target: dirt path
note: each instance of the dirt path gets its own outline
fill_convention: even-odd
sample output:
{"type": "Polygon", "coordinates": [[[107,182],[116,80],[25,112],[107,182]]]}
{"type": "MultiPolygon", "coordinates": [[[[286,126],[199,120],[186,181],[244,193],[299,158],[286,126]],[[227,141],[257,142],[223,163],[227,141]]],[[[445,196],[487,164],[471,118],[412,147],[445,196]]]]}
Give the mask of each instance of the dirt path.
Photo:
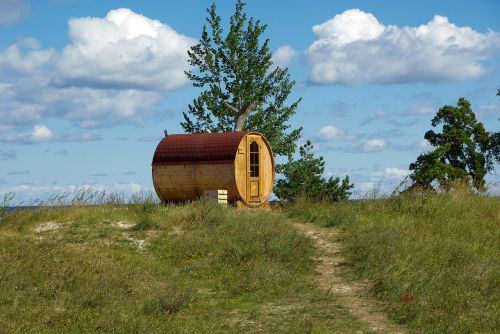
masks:
{"type": "Polygon", "coordinates": [[[347,282],[343,275],[349,270],[345,267],[346,260],[343,254],[342,246],[339,240],[340,231],[335,228],[325,228],[316,226],[312,224],[301,224],[297,223],[296,227],[305,234],[313,239],[321,250],[321,254],[318,258],[316,281],[321,288],[336,295],[340,303],[346,307],[351,313],[362,321],[366,323],[371,330],[377,333],[406,333],[406,330],[401,326],[392,322],[381,310],[381,305],[368,296],[368,285],[357,282],[347,282]]]}

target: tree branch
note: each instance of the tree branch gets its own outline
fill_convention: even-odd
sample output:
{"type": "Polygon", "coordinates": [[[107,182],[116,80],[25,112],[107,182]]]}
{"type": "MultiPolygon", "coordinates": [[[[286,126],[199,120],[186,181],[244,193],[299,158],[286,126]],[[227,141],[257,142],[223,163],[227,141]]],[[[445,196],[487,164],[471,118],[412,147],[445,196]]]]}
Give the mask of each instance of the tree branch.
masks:
{"type": "Polygon", "coordinates": [[[223,101],[224,105],[231,111],[236,115],[239,115],[240,113],[240,111],[236,108],[230,104],[226,101],[223,101]]]}
{"type": "Polygon", "coordinates": [[[254,110],[257,105],[257,101],[253,101],[251,102],[247,102],[242,110],[237,113],[235,117],[235,122],[234,131],[242,131],[244,123],[248,117],[250,113],[254,110]]]}

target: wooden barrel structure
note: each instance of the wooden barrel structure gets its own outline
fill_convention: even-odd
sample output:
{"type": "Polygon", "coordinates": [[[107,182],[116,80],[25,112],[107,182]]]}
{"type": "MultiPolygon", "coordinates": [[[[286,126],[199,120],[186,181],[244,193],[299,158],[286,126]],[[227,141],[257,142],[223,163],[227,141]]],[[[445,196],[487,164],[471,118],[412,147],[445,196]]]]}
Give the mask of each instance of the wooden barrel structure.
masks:
{"type": "Polygon", "coordinates": [[[152,163],[152,177],[155,190],[160,199],[164,202],[174,202],[194,200],[202,196],[205,191],[221,189],[227,190],[227,200],[234,205],[237,201],[249,207],[256,207],[265,203],[272,191],[274,180],[274,159],[271,148],[266,138],[258,132],[241,131],[241,132],[204,133],[196,134],[171,134],[165,136],[158,145],[155,151],[152,163]]]}

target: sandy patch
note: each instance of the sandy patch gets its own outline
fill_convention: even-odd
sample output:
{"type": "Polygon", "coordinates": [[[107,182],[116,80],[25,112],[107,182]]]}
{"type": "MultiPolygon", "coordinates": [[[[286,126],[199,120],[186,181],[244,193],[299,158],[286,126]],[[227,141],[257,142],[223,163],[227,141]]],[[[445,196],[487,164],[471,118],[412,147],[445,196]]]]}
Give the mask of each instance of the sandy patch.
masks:
{"type": "Polygon", "coordinates": [[[56,221],[49,221],[47,222],[41,223],[41,224],[37,226],[33,229],[35,233],[39,233],[42,232],[55,230],[61,227],[61,223],[57,223],[56,221]]]}
{"type": "Polygon", "coordinates": [[[149,243],[145,240],[141,239],[137,239],[132,237],[128,234],[127,233],[123,233],[122,235],[123,239],[124,239],[133,243],[138,249],[143,250],[146,246],[149,243]]]}
{"type": "Polygon", "coordinates": [[[113,222],[112,225],[119,228],[120,229],[128,229],[135,225],[134,224],[126,221],[116,221],[118,222],[113,222]]]}

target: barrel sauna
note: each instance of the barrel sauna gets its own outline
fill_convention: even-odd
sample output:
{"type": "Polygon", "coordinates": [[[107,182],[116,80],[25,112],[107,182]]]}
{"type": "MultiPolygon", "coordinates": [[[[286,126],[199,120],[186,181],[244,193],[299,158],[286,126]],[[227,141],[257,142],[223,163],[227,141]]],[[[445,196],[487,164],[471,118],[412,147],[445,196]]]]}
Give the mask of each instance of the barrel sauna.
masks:
{"type": "Polygon", "coordinates": [[[239,132],[204,133],[196,134],[171,134],[165,136],[158,145],[155,151],[152,163],[152,177],[155,190],[160,199],[164,202],[176,202],[198,199],[206,190],[227,189],[228,202],[233,203],[238,202],[250,207],[256,207],[265,203],[271,193],[274,181],[274,159],[271,148],[266,138],[258,132],[239,132]]]}

